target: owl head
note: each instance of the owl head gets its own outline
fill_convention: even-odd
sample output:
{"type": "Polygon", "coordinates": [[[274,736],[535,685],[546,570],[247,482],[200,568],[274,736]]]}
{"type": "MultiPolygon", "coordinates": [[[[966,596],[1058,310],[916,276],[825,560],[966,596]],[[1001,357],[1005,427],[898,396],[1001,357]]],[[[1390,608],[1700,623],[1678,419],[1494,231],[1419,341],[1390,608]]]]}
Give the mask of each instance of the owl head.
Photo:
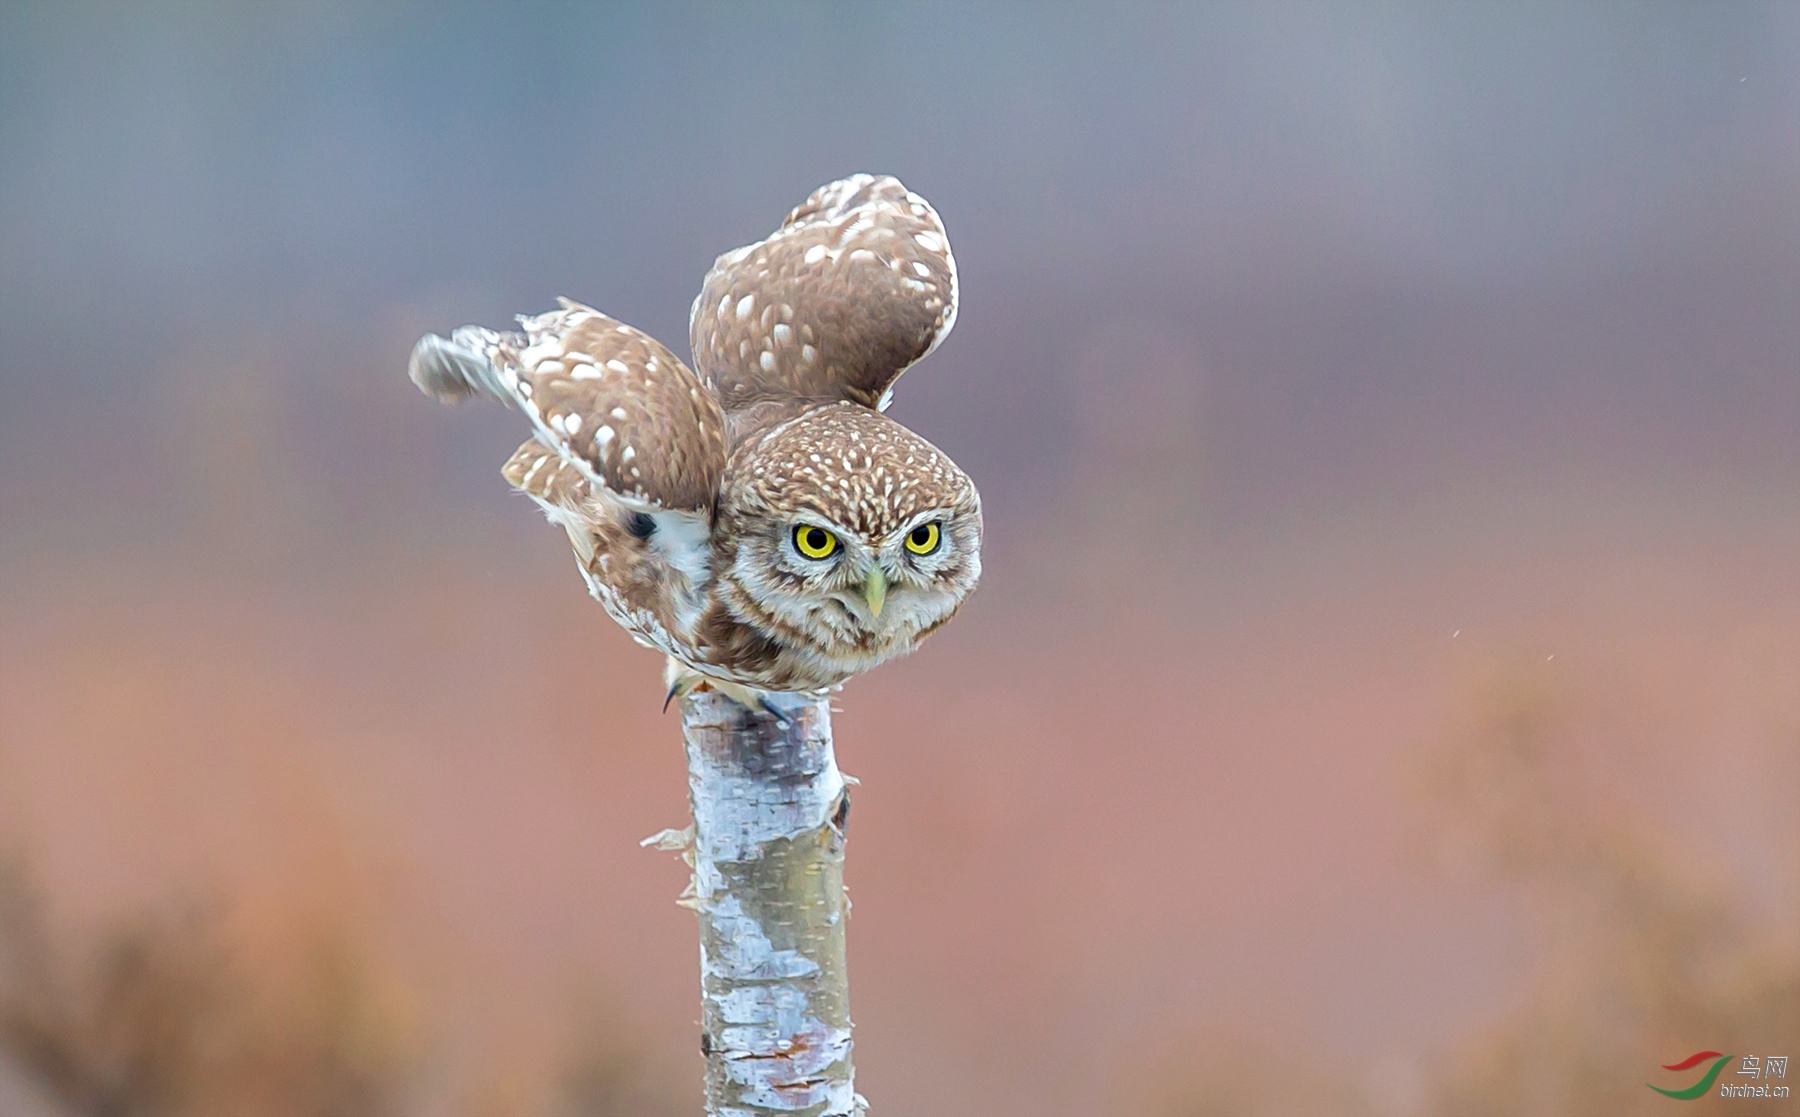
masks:
{"type": "Polygon", "coordinates": [[[715,560],[727,605],[739,619],[833,674],[852,675],[909,651],[952,616],[979,580],[982,521],[979,494],[970,479],[947,455],[904,426],[865,406],[841,402],[817,405],[744,444],[733,455],[721,490],[719,548],[715,560]]]}

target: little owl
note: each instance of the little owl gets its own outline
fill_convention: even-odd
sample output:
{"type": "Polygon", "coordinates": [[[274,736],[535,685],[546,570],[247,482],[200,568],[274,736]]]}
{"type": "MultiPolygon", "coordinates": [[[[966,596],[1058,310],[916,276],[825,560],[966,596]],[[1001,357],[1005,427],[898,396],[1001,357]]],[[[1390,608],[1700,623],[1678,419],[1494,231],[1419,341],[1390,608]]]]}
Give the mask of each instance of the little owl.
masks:
{"type": "Polygon", "coordinates": [[[943,225],[929,203],[893,178],[857,175],[817,189],[770,237],[717,259],[689,315],[692,370],[651,336],[577,303],[519,321],[522,333],[463,326],[446,338],[427,334],[412,351],[409,375],[422,391],[448,403],[477,394],[523,411],[534,432],[504,466],[503,475],[566,530],[591,593],[638,642],[668,655],[671,696],[705,682],[748,704],[767,705],[767,692],[820,692],[910,650],[953,616],[980,576],[981,510],[977,488],[946,454],[883,413],[900,373],[935,349],[955,324],[958,294],[955,264],[943,225]]]}

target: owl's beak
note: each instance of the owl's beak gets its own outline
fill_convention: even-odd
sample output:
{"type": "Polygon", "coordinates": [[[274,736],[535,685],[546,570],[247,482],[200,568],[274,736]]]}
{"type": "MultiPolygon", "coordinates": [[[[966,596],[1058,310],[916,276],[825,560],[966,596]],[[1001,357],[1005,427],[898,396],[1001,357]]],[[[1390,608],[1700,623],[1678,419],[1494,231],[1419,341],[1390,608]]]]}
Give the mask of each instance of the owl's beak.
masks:
{"type": "Polygon", "coordinates": [[[879,617],[884,607],[887,589],[887,578],[880,564],[873,564],[870,569],[864,585],[864,595],[873,615],[879,617]]]}

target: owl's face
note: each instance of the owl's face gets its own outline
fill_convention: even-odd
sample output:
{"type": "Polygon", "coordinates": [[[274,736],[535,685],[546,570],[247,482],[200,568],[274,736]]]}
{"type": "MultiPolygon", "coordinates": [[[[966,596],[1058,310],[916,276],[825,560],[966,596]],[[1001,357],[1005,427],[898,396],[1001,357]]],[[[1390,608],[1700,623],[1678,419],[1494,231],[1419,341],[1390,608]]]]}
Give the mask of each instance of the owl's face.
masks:
{"type": "Polygon", "coordinates": [[[816,407],[742,449],[733,460],[722,503],[726,549],[720,565],[734,592],[729,597],[737,617],[831,673],[853,674],[907,652],[954,613],[979,579],[982,524],[979,497],[971,481],[946,455],[895,421],[853,403],[816,407]]]}
{"type": "Polygon", "coordinates": [[[879,533],[866,533],[808,507],[786,517],[758,517],[749,535],[740,542],[736,571],[746,584],[760,590],[759,601],[788,624],[814,630],[816,640],[859,648],[897,639],[910,644],[952,615],[979,576],[980,514],[976,508],[934,507],[920,512],[879,533]]]}

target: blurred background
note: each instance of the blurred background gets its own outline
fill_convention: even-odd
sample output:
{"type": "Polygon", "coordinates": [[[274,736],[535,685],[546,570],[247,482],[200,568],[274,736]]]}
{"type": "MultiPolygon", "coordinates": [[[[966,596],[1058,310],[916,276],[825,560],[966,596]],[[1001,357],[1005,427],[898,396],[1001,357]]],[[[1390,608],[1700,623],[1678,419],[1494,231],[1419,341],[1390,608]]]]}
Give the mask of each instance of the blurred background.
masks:
{"type": "MultiPolygon", "coordinates": [[[[894,414],[945,449],[981,483],[989,528],[985,581],[959,620],[918,655],[851,684],[840,697],[839,758],[861,781],[850,863],[858,1083],[880,1114],[1087,1116],[1649,1114],[1692,1077],[1657,1069],[1699,1050],[1800,1057],[1800,4],[810,5],[5,4],[0,29],[0,1115],[272,1115],[276,1117],[650,1117],[699,1111],[696,940],[679,861],[636,844],[687,811],[677,721],[658,715],[660,666],[587,601],[562,537],[498,477],[523,428],[502,409],[436,407],[403,374],[416,336],[580,298],[685,350],[687,309],[714,255],[763,235],[816,185],[856,170],[896,173],[943,213],[962,269],[957,332],[899,386],[894,414]]],[[[1692,1112],[1792,1107],[1713,1098],[1692,1112]]]]}

